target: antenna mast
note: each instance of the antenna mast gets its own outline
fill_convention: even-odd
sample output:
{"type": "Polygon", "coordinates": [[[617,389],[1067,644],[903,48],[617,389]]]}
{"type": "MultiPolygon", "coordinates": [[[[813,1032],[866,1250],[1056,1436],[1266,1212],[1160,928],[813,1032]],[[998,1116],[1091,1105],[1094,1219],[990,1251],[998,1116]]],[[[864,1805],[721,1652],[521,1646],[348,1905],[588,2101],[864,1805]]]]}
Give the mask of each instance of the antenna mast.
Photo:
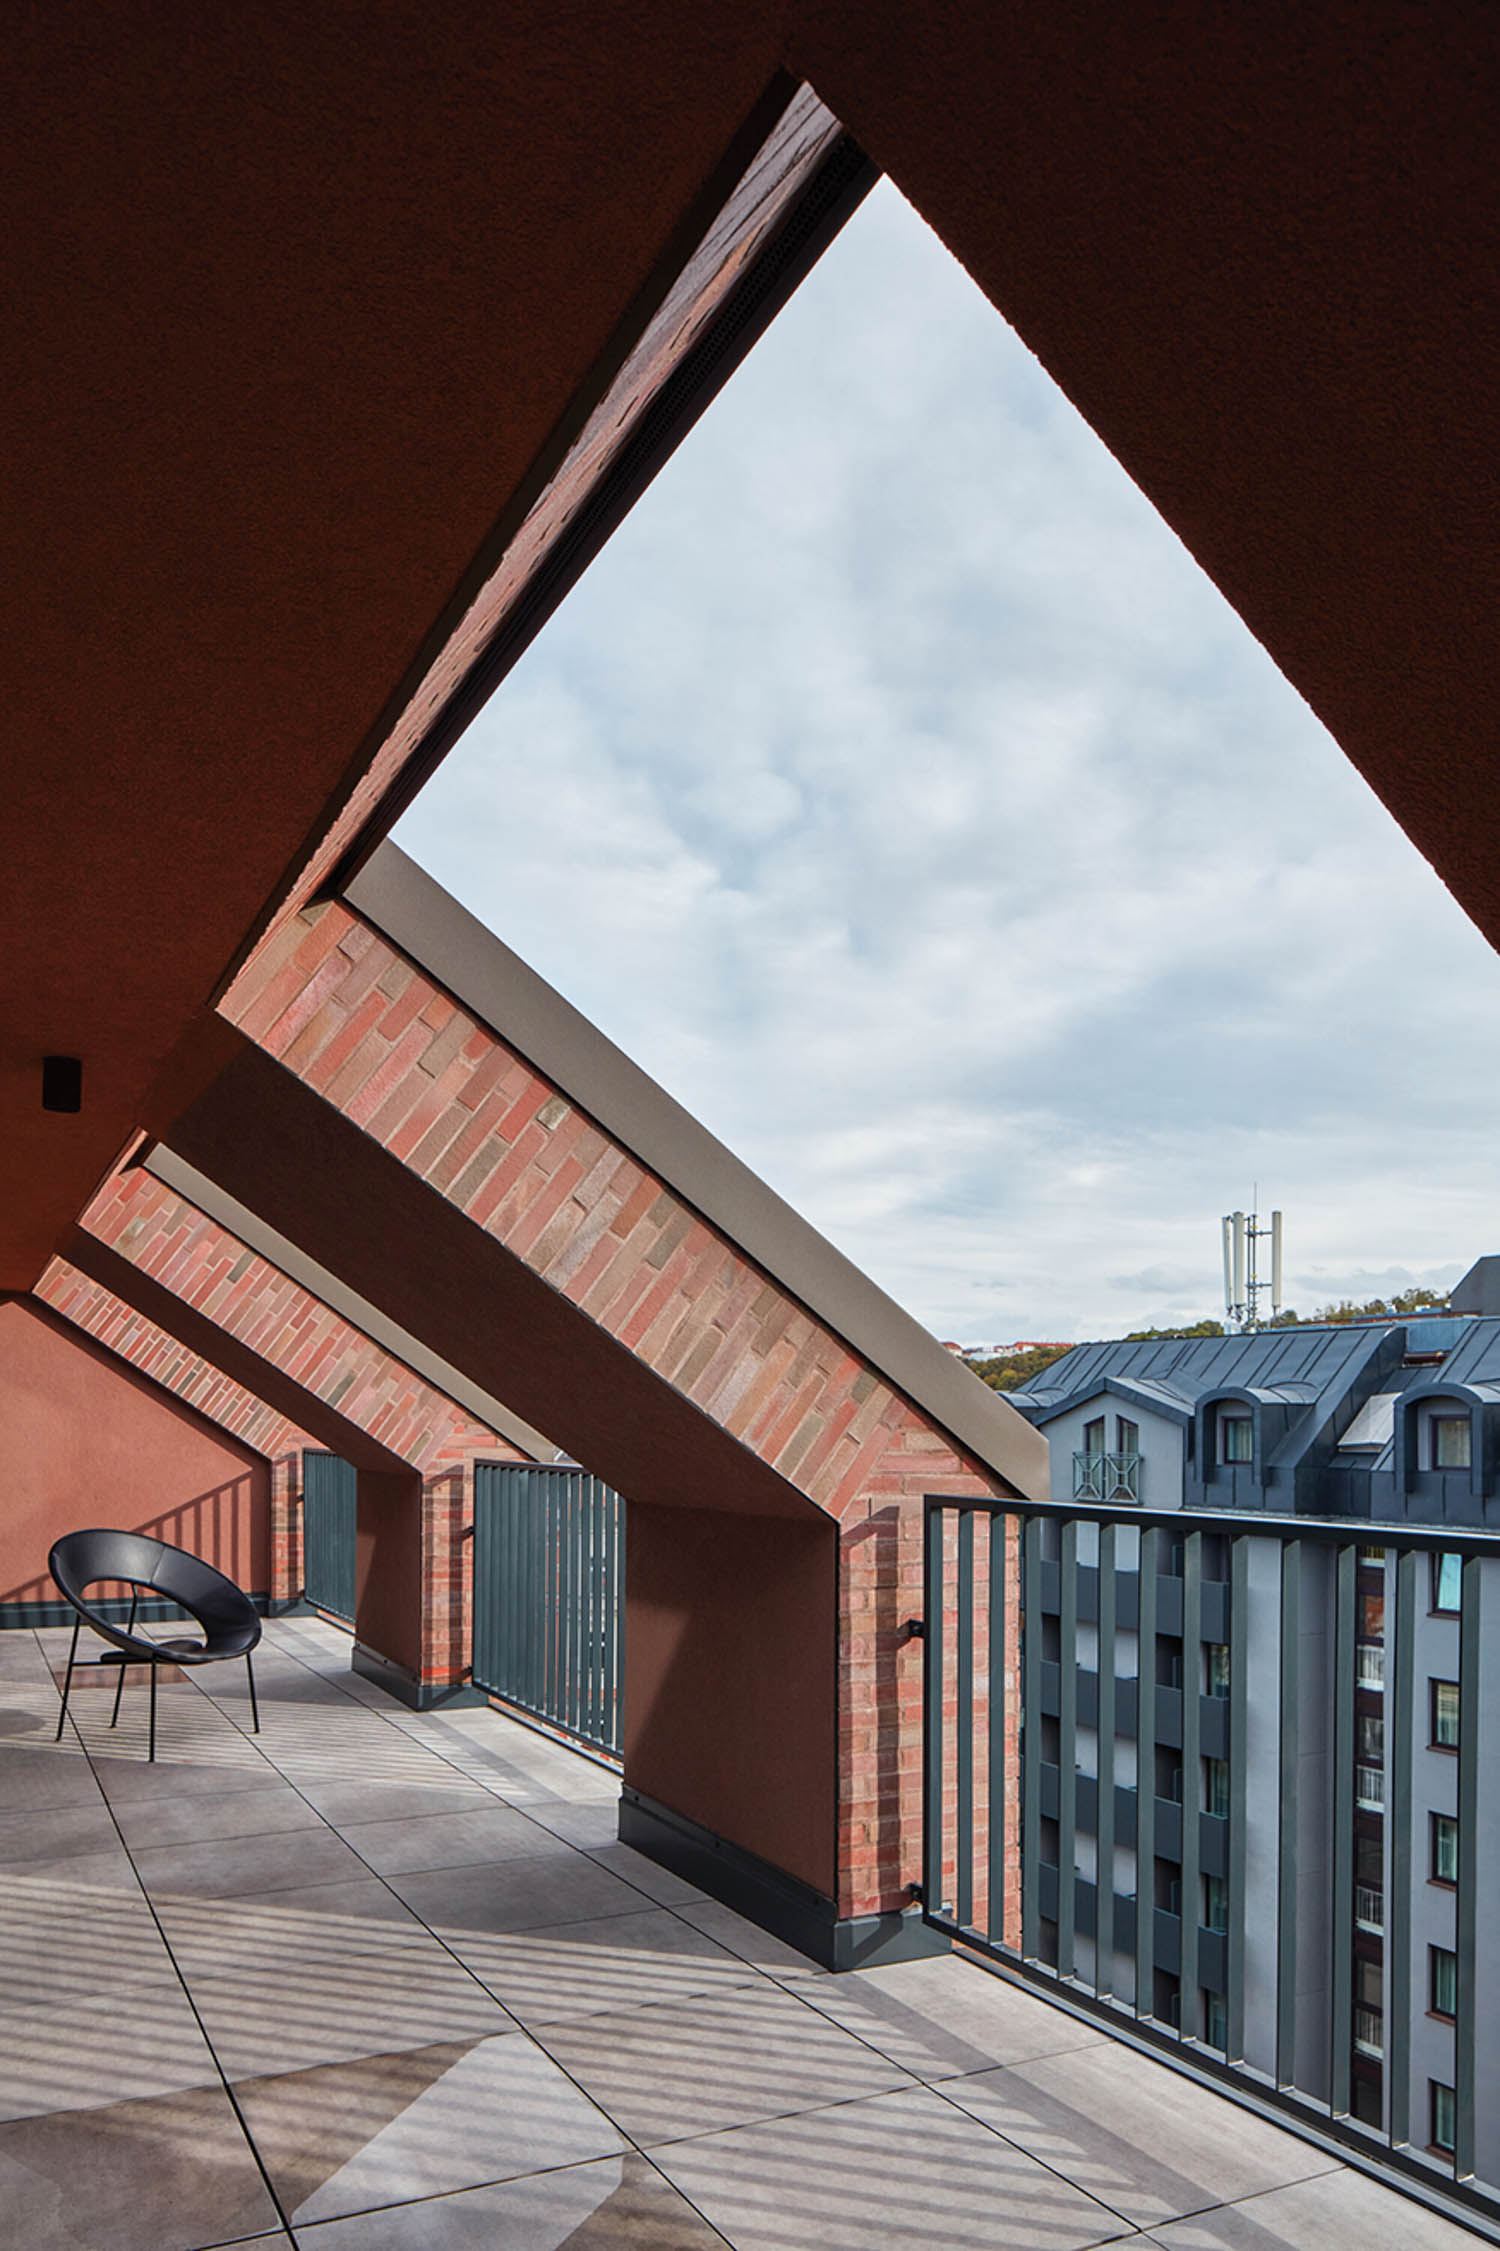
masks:
{"type": "Polygon", "coordinates": [[[1228,1320],[1243,1333],[1255,1332],[1263,1325],[1262,1300],[1269,1296],[1272,1316],[1280,1313],[1282,1302],[1282,1213],[1278,1210],[1271,1213],[1269,1227],[1260,1227],[1256,1210],[1247,1214],[1241,1210],[1224,1216],[1221,1223],[1224,1270],[1224,1295],[1228,1320]],[[1270,1244],[1270,1276],[1264,1280],[1259,1273],[1258,1245],[1270,1244]]]}

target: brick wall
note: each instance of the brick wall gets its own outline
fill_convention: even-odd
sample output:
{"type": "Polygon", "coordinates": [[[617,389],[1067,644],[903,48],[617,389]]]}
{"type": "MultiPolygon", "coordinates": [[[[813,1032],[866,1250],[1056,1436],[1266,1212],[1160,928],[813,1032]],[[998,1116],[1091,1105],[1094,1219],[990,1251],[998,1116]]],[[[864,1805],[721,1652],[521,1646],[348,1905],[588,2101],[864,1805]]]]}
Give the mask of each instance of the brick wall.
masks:
{"type": "MultiPolygon", "coordinates": [[[[233,1339],[412,1467],[421,1479],[421,1678],[430,1686],[461,1680],[468,1667],[473,1463],[476,1458],[515,1460],[525,1457],[295,1282],[142,1169],[112,1176],[83,1215],[84,1228],[233,1339]]],[[[50,1301],[127,1358],[273,1457],[309,1442],[303,1432],[75,1270],[55,1260],[49,1287],[50,1301]]],[[[289,1471],[272,1488],[273,1591],[283,1600],[300,1591],[302,1555],[300,1495],[289,1471]]]]}
{"type": "Polygon", "coordinates": [[[839,1905],[849,1915],[903,1904],[920,1870],[920,1665],[895,1645],[896,1614],[920,1565],[921,1496],[931,1490],[991,1496],[1009,1491],[844,1342],[499,1037],[341,903],[322,903],[284,921],[263,943],[224,1003],[229,1020],[495,1239],[842,1527],[839,1905]]]}

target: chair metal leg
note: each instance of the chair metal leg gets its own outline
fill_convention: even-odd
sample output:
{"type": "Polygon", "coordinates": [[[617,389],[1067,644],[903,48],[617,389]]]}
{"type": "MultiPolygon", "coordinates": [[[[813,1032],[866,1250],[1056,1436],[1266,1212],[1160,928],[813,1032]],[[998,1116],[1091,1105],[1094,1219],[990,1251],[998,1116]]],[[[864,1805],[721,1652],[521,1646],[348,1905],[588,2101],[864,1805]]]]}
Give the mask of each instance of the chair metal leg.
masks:
{"type": "MultiPolygon", "coordinates": [[[[126,1666],[125,1653],[121,1652],[119,1674],[110,1727],[114,1728],[118,1722],[126,1666]]],[[[127,1625],[127,1634],[133,1631],[138,1601],[138,1590],[133,1589],[130,1613],[127,1625]]]]}
{"type": "Polygon", "coordinates": [[[258,1708],[251,1655],[247,1650],[246,1655],[247,1674],[252,1712],[253,1732],[259,1734],[258,1708]]]}
{"type": "Polygon", "coordinates": [[[148,1759],[154,1763],[156,1753],[156,1698],[158,1663],[153,1657],[150,1667],[150,1703],[149,1746],[148,1759]]]}
{"type": "Polygon", "coordinates": [[[66,1719],[71,1678],[81,1624],[81,1618],[76,1617],[74,1626],[62,1697],[62,1702],[55,1740],[61,1740],[66,1719]]]}

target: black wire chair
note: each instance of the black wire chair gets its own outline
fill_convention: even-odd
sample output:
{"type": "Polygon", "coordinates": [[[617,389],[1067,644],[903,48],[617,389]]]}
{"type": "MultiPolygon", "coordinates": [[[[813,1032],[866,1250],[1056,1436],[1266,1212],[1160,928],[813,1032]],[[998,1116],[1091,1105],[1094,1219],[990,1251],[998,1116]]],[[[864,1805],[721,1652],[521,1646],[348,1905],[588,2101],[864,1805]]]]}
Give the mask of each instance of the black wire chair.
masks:
{"type": "Polygon", "coordinates": [[[117,1725],[127,1663],[142,1662],[150,1665],[149,1760],[155,1761],[157,1669],[162,1662],[188,1666],[245,1657],[254,1732],[260,1733],[251,1653],[261,1637],[261,1621],[248,1596],[222,1573],[188,1552],[142,1534],[107,1528],[75,1531],[56,1541],[49,1554],[49,1569],[58,1589],[76,1613],[56,1739],[62,1739],[81,1626],[87,1624],[113,1647],[95,1663],[120,1666],[110,1727],[117,1725]],[[156,1642],[133,1632],[141,1596],[172,1602],[189,1613],[204,1634],[201,1642],[175,1638],[156,1642]],[[131,1586],[130,1614],[123,1628],[86,1601],[86,1589],[102,1581],[123,1582],[131,1586]]]}

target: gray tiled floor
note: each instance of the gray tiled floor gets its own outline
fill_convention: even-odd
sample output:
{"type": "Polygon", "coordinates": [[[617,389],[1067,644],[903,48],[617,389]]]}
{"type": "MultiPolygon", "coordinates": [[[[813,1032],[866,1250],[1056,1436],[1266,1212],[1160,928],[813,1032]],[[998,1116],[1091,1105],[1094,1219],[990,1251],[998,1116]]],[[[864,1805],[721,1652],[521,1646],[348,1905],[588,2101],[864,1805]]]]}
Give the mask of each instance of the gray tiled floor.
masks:
{"type": "Polygon", "coordinates": [[[144,1698],[128,1689],[118,1732],[98,1691],[76,1698],[77,1731],[55,1746],[54,1634],[0,1635],[0,2199],[4,2240],[37,2251],[201,2251],[233,2243],[318,2251],[1075,2251],[1110,2242],[1187,2251],[1460,2251],[1475,2238],[973,1964],[949,1957],[835,1978],[615,1840],[615,1783],[598,1767],[487,1710],[415,1717],[348,1673],[348,1640],[314,1620],[269,1626],[259,1667],[264,1733],[250,1737],[244,1683],[229,1670],[161,1689],[158,1764],[145,1764],[144,1698]]]}

